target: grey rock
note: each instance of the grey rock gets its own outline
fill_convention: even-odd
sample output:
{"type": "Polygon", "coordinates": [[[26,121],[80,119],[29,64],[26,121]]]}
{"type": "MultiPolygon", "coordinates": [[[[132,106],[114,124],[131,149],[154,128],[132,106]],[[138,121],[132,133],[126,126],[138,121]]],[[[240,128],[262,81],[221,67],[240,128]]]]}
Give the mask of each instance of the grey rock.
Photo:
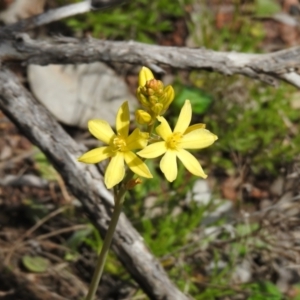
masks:
{"type": "Polygon", "coordinates": [[[280,177],[277,178],[271,185],[270,190],[272,194],[278,196],[282,195],[284,186],[284,178],[280,176],[280,177]]]}
{"type": "Polygon", "coordinates": [[[37,99],[62,123],[72,126],[77,126],[83,128],[87,128],[87,122],[91,119],[105,119],[110,125],[114,126],[117,111],[124,101],[129,101],[130,108],[137,103],[135,99],[129,92],[126,84],[122,78],[118,77],[116,73],[104,64],[97,62],[92,64],[68,65],[63,66],[59,65],[40,66],[32,65],[28,66],[28,77],[31,90],[37,99]]]}
{"type": "Polygon", "coordinates": [[[187,193],[186,199],[185,199],[187,203],[191,203],[189,202],[193,200],[198,204],[201,205],[208,205],[211,199],[211,191],[207,180],[199,179],[194,184],[191,192],[187,193]]]}

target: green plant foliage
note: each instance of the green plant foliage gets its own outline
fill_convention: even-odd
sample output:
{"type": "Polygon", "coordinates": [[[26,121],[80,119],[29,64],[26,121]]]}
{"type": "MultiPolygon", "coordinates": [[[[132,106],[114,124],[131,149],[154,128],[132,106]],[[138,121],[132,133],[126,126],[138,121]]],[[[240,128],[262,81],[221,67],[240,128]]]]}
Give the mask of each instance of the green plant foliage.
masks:
{"type": "Polygon", "coordinates": [[[280,8],[279,3],[273,0],[256,0],[255,11],[256,15],[265,17],[266,16],[271,16],[276,13],[278,13],[280,12],[280,8]]]}
{"type": "Polygon", "coordinates": [[[189,235],[199,224],[205,209],[204,207],[197,207],[195,203],[189,210],[183,212],[175,217],[168,214],[162,218],[152,219],[143,219],[141,231],[146,242],[154,253],[158,256],[162,256],[167,254],[175,250],[183,245],[187,242],[189,235]]]}
{"type": "Polygon", "coordinates": [[[266,300],[264,299],[273,300],[278,300],[282,299],[283,295],[282,294],[279,290],[277,286],[270,282],[266,281],[264,282],[259,282],[251,284],[250,287],[251,290],[250,295],[248,298],[250,300],[266,300]]]}
{"type": "Polygon", "coordinates": [[[299,121],[299,115],[297,111],[291,109],[290,100],[293,89],[288,86],[283,84],[277,89],[256,83],[250,83],[246,79],[239,79],[245,82],[245,89],[250,94],[243,94],[239,99],[231,96],[229,92],[223,91],[223,99],[219,99],[214,107],[211,115],[205,118],[205,123],[208,123],[211,130],[219,136],[220,142],[216,143],[212,150],[228,153],[228,157],[224,156],[220,158],[218,155],[212,155],[212,160],[214,164],[221,166],[227,169],[234,168],[233,152],[239,157],[240,163],[247,163],[254,173],[258,173],[264,170],[274,173],[278,171],[278,166],[288,163],[297,155],[300,144],[300,140],[299,136],[295,136],[289,127],[287,120],[292,124],[299,121]],[[216,114],[217,118],[211,118],[212,114],[216,114]]]}
{"type": "MultiPolygon", "coordinates": [[[[73,261],[77,259],[79,255],[78,253],[80,246],[85,245],[91,248],[95,252],[99,255],[103,243],[102,239],[97,229],[90,223],[89,226],[85,229],[75,231],[69,238],[66,243],[68,247],[69,247],[71,251],[67,252],[64,258],[69,261],[73,261]]],[[[113,253],[109,253],[107,262],[105,266],[105,272],[119,276],[124,273],[123,269],[119,262],[113,253]]]]}
{"type": "Polygon", "coordinates": [[[195,87],[181,86],[176,89],[176,95],[174,100],[172,104],[173,105],[173,109],[176,108],[178,113],[184,104],[186,99],[189,99],[191,103],[193,109],[193,113],[198,114],[202,114],[206,112],[211,104],[213,100],[211,96],[204,91],[195,87]]]}
{"type": "Polygon", "coordinates": [[[36,153],[33,158],[35,160],[36,166],[39,171],[40,172],[42,177],[48,180],[57,180],[58,175],[56,171],[46,157],[43,152],[40,151],[36,153]]]}
{"type": "Polygon", "coordinates": [[[178,17],[185,15],[185,5],[192,1],[188,0],[180,1],[159,0],[155,1],[136,0],[138,1],[129,1],[124,5],[98,12],[92,12],[84,15],[71,18],[67,20],[67,25],[76,31],[86,31],[92,33],[93,36],[98,37],[114,39],[120,39],[124,40],[131,39],[149,43],[153,42],[153,36],[159,33],[168,32],[172,30],[172,19],[178,17]]]}
{"type": "Polygon", "coordinates": [[[30,256],[26,255],[22,257],[22,261],[23,265],[28,271],[36,273],[41,273],[47,271],[47,270],[49,266],[49,261],[43,257],[39,256],[30,256]]]}
{"type": "Polygon", "coordinates": [[[99,235],[99,233],[95,230],[93,226],[89,226],[88,228],[75,231],[70,237],[67,241],[67,246],[72,250],[77,250],[79,246],[83,243],[87,243],[94,250],[98,252],[100,247],[101,247],[101,241],[99,235]]]}
{"type": "Polygon", "coordinates": [[[192,23],[189,24],[190,29],[195,42],[197,45],[218,51],[256,52],[261,52],[261,43],[265,35],[265,32],[261,22],[252,20],[240,13],[240,8],[237,6],[236,12],[231,22],[228,23],[220,28],[215,28],[214,21],[214,16],[211,11],[207,11],[204,18],[203,14],[197,18],[195,15],[196,20],[192,23]],[[196,30],[201,30],[201,34],[195,35],[196,30]],[[197,28],[200,24],[201,29],[197,28]]]}
{"type": "MultiPolygon", "coordinates": [[[[213,105],[204,118],[200,122],[206,123],[208,128],[218,136],[219,140],[210,148],[204,150],[213,165],[228,171],[233,170],[237,164],[243,165],[247,164],[255,174],[265,171],[276,174],[280,166],[292,161],[297,154],[300,144],[299,135],[295,134],[292,127],[299,123],[299,111],[291,108],[291,100],[296,90],[285,83],[276,88],[239,76],[227,78],[220,74],[193,72],[191,76],[191,81],[214,99],[213,105]]],[[[240,14],[236,14],[231,22],[219,30],[217,35],[212,24],[207,24],[207,18],[201,22],[206,26],[202,26],[202,41],[198,41],[200,46],[204,44],[208,48],[227,51],[232,50],[244,52],[260,52],[260,44],[264,35],[263,29],[260,24],[240,14]]],[[[252,4],[252,9],[262,11],[262,6],[269,7],[268,13],[272,13],[271,6],[276,2],[260,0],[252,4]]],[[[236,11],[242,11],[237,4],[236,11]]],[[[201,96],[198,101],[202,102],[201,96]]]]}

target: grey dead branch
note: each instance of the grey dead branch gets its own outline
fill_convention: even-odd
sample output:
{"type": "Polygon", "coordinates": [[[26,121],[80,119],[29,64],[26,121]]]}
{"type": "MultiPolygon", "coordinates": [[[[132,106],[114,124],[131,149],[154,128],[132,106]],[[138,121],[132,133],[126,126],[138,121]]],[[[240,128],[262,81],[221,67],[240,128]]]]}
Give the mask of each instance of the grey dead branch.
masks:
{"type": "Polygon", "coordinates": [[[298,74],[300,53],[300,47],[293,48],[268,54],[250,54],[230,52],[219,52],[202,48],[200,49],[181,47],[167,47],[145,44],[132,41],[104,41],[91,38],[83,40],[72,38],[58,37],[49,41],[44,41],[34,40],[24,33],[16,33],[2,39],[0,46],[0,59],[4,62],[12,60],[22,61],[25,64],[49,65],[50,64],[73,64],[99,62],[105,62],[122,63],[140,65],[152,65],[169,66],[180,69],[193,69],[213,71],[228,75],[240,74],[252,78],[257,79],[275,86],[279,80],[283,80],[297,87],[300,87],[300,75],[298,74]]]}
{"type": "MultiPolygon", "coordinates": [[[[278,80],[284,80],[295,86],[300,88],[300,77],[298,73],[300,53],[299,47],[268,54],[249,54],[229,52],[220,52],[204,49],[166,47],[144,44],[131,41],[123,42],[102,41],[90,38],[85,40],[62,37],[58,37],[48,41],[31,39],[24,31],[73,15],[86,12],[91,10],[90,0],[72,6],[60,8],[20,22],[4,27],[0,31],[0,59],[1,63],[0,78],[0,108],[18,127],[24,134],[28,138],[44,152],[65,181],[70,190],[81,202],[86,212],[104,237],[110,219],[113,203],[112,195],[105,188],[102,182],[102,177],[95,166],[88,166],[78,163],[76,158],[87,149],[84,146],[76,143],[63,129],[51,114],[26,90],[13,73],[5,67],[6,63],[12,61],[17,61],[25,65],[73,64],[97,62],[107,62],[154,66],[169,66],[182,69],[200,69],[218,72],[227,75],[240,74],[275,85],[278,80]]],[[[188,297],[178,290],[172,283],[158,261],[147,248],[142,239],[123,213],[120,220],[112,244],[112,248],[127,269],[151,299],[188,299],[188,297]]],[[[118,3],[122,1],[92,1],[93,6],[99,8],[118,3]]]]}

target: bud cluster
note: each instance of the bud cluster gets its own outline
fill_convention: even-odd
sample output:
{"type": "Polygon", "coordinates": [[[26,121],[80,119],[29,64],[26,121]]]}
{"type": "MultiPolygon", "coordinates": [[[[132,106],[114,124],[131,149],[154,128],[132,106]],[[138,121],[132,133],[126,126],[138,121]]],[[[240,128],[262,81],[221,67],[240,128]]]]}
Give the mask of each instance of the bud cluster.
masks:
{"type": "Polygon", "coordinates": [[[143,124],[151,124],[155,121],[156,117],[164,114],[174,99],[175,94],[173,87],[169,85],[165,87],[163,83],[159,80],[155,79],[149,68],[143,67],[139,75],[139,86],[137,90],[137,97],[142,106],[147,110],[145,111],[139,109],[136,113],[136,118],[138,123],[143,124]]]}

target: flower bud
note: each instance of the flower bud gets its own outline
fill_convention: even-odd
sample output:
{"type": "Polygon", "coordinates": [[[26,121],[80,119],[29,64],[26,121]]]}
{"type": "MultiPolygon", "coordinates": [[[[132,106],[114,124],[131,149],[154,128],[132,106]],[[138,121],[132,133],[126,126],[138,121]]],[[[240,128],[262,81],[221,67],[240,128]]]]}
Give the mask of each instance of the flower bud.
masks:
{"type": "Polygon", "coordinates": [[[146,82],[152,79],[154,79],[153,73],[152,73],[150,69],[146,67],[142,67],[141,71],[139,72],[139,76],[138,83],[139,87],[147,85],[146,84],[146,82]]]}
{"type": "Polygon", "coordinates": [[[154,112],[155,116],[157,116],[161,115],[161,111],[162,113],[164,106],[163,108],[163,104],[159,103],[154,104],[156,105],[151,106],[151,110],[154,112]]]}
{"type": "Polygon", "coordinates": [[[166,111],[174,99],[175,95],[175,93],[173,87],[169,85],[170,86],[165,87],[164,92],[164,98],[162,102],[162,103],[164,107],[164,112],[166,111]]]}
{"type": "MultiPolygon", "coordinates": [[[[153,76],[152,72],[147,68],[143,67],[139,75],[139,86],[137,90],[137,97],[142,106],[150,113],[151,118],[161,115],[166,111],[174,99],[175,93],[173,87],[171,86],[164,87],[164,85],[161,80],[156,80],[153,76]]],[[[140,124],[148,124],[149,126],[148,120],[148,116],[144,121],[140,115],[139,120],[137,119],[140,124]]]]}
{"type": "Polygon", "coordinates": [[[152,119],[151,115],[145,111],[143,110],[138,110],[135,112],[135,116],[137,123],[139,123],[141,125],[147,125],[151,123],[152,119]]]}
{"type": "Polygon", "coordinates": [[[148,98],[144,95],[142,90],[143,90],[140,86],[137,90],[137,94],[136,94],[138,99],[142,106],[146,107],[144,108],[149,108],[150,104],[148,98]]]}
{"type": "Polygon", "coordinates": [[[156,96],[154,94],[153,96],[149,96],[149,98],[148,99],[151,107],[157,103],[158,103],[160,99],[156,96]]]}
{"type": "Polygon", "coordinates": [[[146,82],[145,86],[147,90],[147,94],[150,95],[154,95],[152,94],[158,95],[162,95],[164,90],[164,86],[162,82],[160,80],[152,79],[146,82]]]}

